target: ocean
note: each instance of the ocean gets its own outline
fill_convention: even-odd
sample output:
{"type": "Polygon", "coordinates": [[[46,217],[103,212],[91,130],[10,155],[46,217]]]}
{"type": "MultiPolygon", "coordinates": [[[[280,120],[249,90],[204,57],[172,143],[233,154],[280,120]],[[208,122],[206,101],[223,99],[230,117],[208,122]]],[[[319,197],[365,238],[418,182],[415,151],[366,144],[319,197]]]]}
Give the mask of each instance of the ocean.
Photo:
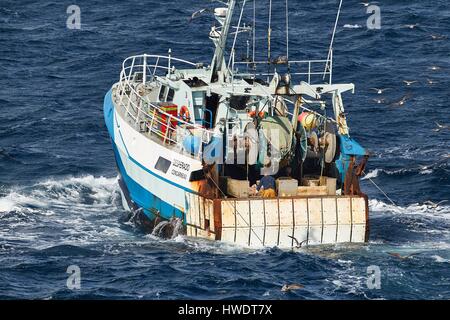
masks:
{"type": "MultiPolygon", "coordinates": [[[[207,35],[214,20],[207,14],[188,22],[193,11],[221,4],[195,0],[139,1],[55,1],[1,0],[0,8],[0,299],[353,299],[450,299],[450,129],[444,126],[450,125],[450,7],[448,1],[380,0],[380,29],[368,29],[366,7],[357,0],[344,2],[334,45],[334,82],[355,83],[357,92],[343,96],[352,136],[372,153],[361,186],[370,198],[370,238],[368,243],[308,247],[289,252],[274,248],[251,250],[222,243],[178,237],[172,240],[164,240],[145,234],[127,220],[128,214],[121,207],[114,157],[102,114],[103,97],[119,76],[122,61],[128,56],[145,53],[165,55],[171,47],[174,57],[209,63],[214,49],[207,35]],[[67,8],[74,4],[80,8],[81,29],[67,28],[67,8]],[[281,286],[294,283],[303,285],[301,289],[284,292],[281,286]],[[79,270],[78,282],[71,282],[70,270],[79,270]],[[370,179],[382,188],[395,204],[389,201],[370,179]],[[379,284],[373,287],[374,269],[379,276],[379,284]],[[373,88],[390,88],[380,95],[373,88]],[[407,86],[403,81],[418,81],[407,86]]],[[[338,5],[334,0],[306,1],[290,0],[290,58],[325,60],[338,5]]],[[[275,54],[285,52],[284,1],[274,1],[272,46],[275,54]]],[[[257,51],[266,55],[267,4],[257,4],[257,51]]]]}

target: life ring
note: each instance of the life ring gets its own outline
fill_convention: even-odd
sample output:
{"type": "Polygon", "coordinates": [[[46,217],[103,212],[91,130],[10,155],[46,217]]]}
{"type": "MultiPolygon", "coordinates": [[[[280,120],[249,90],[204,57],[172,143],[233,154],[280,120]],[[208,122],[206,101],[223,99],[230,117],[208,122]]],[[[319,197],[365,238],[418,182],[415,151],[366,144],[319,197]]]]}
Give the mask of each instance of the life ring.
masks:
{"type": "Polygon", "coordinates": [[[189,122],[190,120],[190,115],[189,110],[186,106],[182,106],[179,113],[179,118],[186,122],[189,122]]]}

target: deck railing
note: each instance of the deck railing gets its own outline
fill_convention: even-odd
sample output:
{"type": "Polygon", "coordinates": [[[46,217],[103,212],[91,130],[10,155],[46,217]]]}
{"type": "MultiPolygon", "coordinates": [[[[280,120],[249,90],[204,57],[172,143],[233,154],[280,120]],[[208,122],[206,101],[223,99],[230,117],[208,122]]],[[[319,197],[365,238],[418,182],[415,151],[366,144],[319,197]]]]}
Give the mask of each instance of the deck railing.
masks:
{"type": "Polygon", "coordinates": [[[159,87],[154,80],[159,76],[165,76],[174,72],[177,65],[189,66],[191,68],[198,68],[199,65],[188,61],[174,58],[170,56],[150,55],[145,54],[130,57],[124,60],[116,95],[117,98],[115,102],[123,107],[125,114],[140,132],[149,136],[157,137],[160,143],[164,145],[178,146],[181,150],[185,150],[194,157],[200,159],[202,156],[203,146],[211,141],[213,131],[207,129],[199,125],[189,122],[178,117],[178,114],[174,115],[165,111],[158,105],[154,101],[150,101],[146,95],[152,90],[157,90],[159,95],[159,87]],[[188,151],[183,143],[191,135],[190,142],[196,141],[197,144],[188,151]]]}
{"type": "Polygon", "coordinates": [[[287,71],[293,77],[298,77],[297,81],[301,80],[311,84],[316,82],[322,83],[327,79],[329,84],[332,84],[333,57],[331,52],[331,56],[329,60],[309,60],[287,61],[280,61],[277,63],[269,63],[266,61],[243,61],[235,62],[232,56],[232,66],[231,70],[233,77],[251,78],[262,77],[271,77],[276,73],[272,70],[276,68],[279,74],[281,70],[287,71]]]}

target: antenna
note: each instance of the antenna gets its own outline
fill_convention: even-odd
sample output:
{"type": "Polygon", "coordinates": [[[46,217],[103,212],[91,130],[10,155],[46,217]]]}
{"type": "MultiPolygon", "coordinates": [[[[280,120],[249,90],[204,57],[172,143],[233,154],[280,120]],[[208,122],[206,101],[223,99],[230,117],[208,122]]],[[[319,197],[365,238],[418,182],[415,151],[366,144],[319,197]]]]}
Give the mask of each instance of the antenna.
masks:
{"type": "Polygon", "coordinates": [[[256,44],[256,0],[253,0],[253,50],[252,61],[255,62],[255,58],[256,44]]]}
{"type": "Polygon", "coordinates": [[[340,0],[339,8],[337,14],[333,31],[329,49],[326,64],[325,69],[323,75],[323,80],[324,80],[326,76],[327,68],[331,73],[330,66],[330,60],[332,59],[332,55],[334,39],[340,15],[343,0],[340,0]]]}
{"type": "Polygon", "coordinates": [[[286,0],[286,53],[287,61],[289,61],[289,9],[288,0],[286,0]]]}
{"type": "Polygon", "coordinates": [[[269,15],[268,34],[268,83],[269,81],[270,68],[271,58],[271,30],[272,32],[271,25],[272,7],[272,0],[270,0],[269,3],[269,15]]]}

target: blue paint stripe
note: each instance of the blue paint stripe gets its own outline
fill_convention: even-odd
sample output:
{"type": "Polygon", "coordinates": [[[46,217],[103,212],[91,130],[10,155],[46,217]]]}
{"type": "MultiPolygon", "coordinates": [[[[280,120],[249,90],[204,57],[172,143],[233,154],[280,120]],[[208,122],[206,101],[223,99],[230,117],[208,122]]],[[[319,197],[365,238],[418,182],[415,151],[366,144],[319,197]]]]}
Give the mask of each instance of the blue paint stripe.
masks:
{"type": "Polygon", "coordinates": [[[156,196],[151,192],[143,187],[129,176],[126,172],[125,168],[121,160],[119,152],[116,145],[114,145],[113,150],[116,158],[116,162],[123,179],[128,189],[131,198],[136,205],[144,209],[144,213],[151,221],[156,217],[149,209],[154,209],[158,210],[160,215],[165,219],[169,219],[174,216],[178,217],[184,220],[183,213],[181,210],[164,201],[160,198],[156,196]]]}
{"type": "MultiPolygon", "coordinates": [[[[165,178],[155,173],[144,166],[132,157],[129,154],[121,133],[119,128],[119,134],[126,151],[128,159],[145,171],[150,174],[165,182],[170,184],[178,188],[183,190],[194,194],[198,194],[196,191],[180,185],[165,178]]],[[[114,139],[112,143],[115,143],[114,139]]]]}

